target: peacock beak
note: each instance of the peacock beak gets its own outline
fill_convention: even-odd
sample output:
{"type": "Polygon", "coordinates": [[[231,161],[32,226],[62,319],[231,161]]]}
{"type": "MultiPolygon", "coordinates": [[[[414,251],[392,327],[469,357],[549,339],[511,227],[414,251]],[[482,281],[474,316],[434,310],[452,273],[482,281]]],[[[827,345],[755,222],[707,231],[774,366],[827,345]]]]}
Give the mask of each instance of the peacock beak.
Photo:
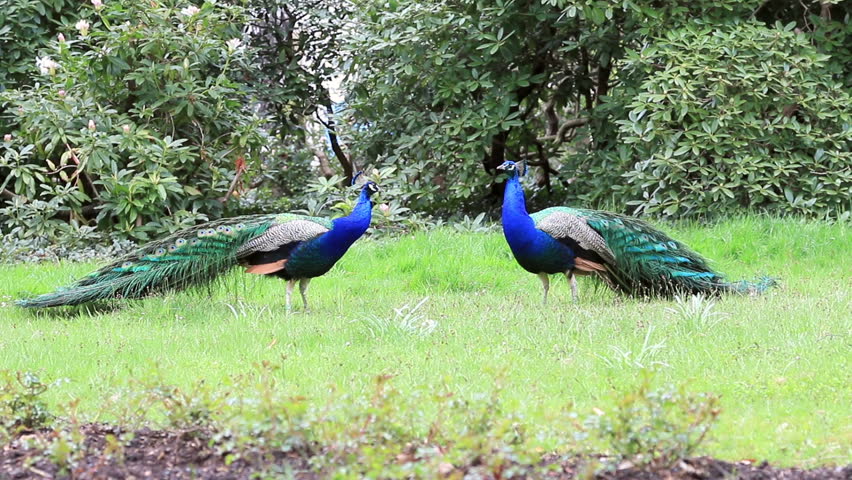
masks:
{"type": "Polygon", "coordinates": [[[497,165],[496,170],[498,170],[502,171],[506,170],[506,168],[505,164],[502,164],[498,166],[497,165]]]}

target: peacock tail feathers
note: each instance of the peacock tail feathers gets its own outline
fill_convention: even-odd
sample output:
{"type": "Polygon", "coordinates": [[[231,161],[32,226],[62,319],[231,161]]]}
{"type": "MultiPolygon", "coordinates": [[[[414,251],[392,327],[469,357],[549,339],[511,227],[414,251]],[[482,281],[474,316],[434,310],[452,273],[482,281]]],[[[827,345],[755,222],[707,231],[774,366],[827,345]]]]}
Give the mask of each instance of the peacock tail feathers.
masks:
{"type": "Polygon", "coordinates": [[[277,214],[236,217],[215,221],[180,231],[166,238],[147,244],[136,251],[92,273],[72,284],[50,293],[17,302],[19,306],[37,308],[64,305],[73,305],[110,298],[138,298],[152,293],[206,284],[239,263],[240,249],[249,242],[259,237],[274,227],[299,220],[308,221],[325,231],[332,227],[331,221],[321,218],[290,214],[277,214]]]}
{"type": "Polygon", "coordinates": [[[679,241],[673,239],[657,229],[638,219],[608,212],[565,207],[553,207],[532,214],[531,217],[537,226],[555,213],[565,213],[581,218],[602,237],[615,260],[606,266],[609,274],[605,280],[615,288],[631,295],[648,296],[660,295],[669,296],[682,292],[711,294],[724,292],[759,293],[774,285],[774,280],[765,278],[757,282],[728,282],[722,274],[712,269],[704,258],[679,241]]]}

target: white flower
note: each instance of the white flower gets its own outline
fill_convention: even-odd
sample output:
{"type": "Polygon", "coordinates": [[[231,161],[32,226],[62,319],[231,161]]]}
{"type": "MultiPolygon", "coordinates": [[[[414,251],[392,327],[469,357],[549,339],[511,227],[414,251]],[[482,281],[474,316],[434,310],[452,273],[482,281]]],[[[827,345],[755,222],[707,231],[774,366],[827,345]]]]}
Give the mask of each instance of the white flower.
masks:
{"type": "Polygon", "coordinates": [[[181,10],[181,14],[188,17],[195,15],[200,12],[200,10],[197,6],[193,5],[186,7],[181,10]]]}
{"type": "Polygon", "coordinates": [[[90,28],[90,23],[84,19],[80,19],[75,25],[75,28],[79,31],[81,35],[85,37],[88,33],[90,28]]]}
{"type": "Polygon", "coordinates": [[[129,133],[131,129],[129,125],[126,124],[122,126],[122,129],[124,133],[129,133]]]}
{"type": "Polygon", "coordinates": [[[240,47],[242,43],[240,39],[238,38],[232,38],[226,42],[229,52],[231,52],[235,51],[240,47]]]}
{"type": "Polygon", "coordinates": [[[57,37],[57,38],[60,43],[63,43],[67,40],[66,39],[63,33],[59,33],[57,37]]]}
{"type": "Polygon", "coordinates": [[[390,206],[384,203],[380,205],[379,208],[382,213],[387,214],[390,212],[390,206]]]}
{"type": "Polygon", "coordinates": [[[88,128],[91,132],[92,131],[96,130],[96,125],[94,121],[95,120],[90,119],[88,122],[88,128]]]}
{"type": "Polygon", "coordinates": [[[42,74],[47,74],[54,75],[57,68],[59,68],[59,64],[54,61],[48,56],[43,56],[45,57],[37,58],[36,62],[37,66],[42,74]]]}
{"type": "Polygon", "coordinates": [[[91,0],[92,5],[94,6],[96,10],[101,10],[99,9],[103,8],[103,4],[102,0],[91,0]]]}
{"type": "Polygon", "coordinates": [[[61,89],[62,90],[58,90],[57,94],[59,95],[57,96],[64,98],[66,95],[66,91],[61,89]]]}
{"type": "Polygon", "coordinates": [[[4,137],[4,141],[7,142],[11,142],[12,138],[12,135],[10,134],[5,134],[4,137]]]}

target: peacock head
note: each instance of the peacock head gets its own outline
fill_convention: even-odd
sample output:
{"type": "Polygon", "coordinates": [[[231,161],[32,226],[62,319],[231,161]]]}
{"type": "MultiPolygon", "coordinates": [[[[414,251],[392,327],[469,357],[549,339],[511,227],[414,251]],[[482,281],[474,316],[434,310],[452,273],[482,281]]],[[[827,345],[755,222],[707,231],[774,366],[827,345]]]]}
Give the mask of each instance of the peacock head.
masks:
{"type": "Polygon", "coordinates": [[[378,185],[374,182],[373,181],[369,181],[364,184],[363,189],[369,197],[376,193],[380,190],[378,185]]]}
{"type": "Polygon", "coordinates": [[[362,192],[369,198],[380,190],[377,184],[371,180],[368,180],[363,171],[358,171],[352,179],[351,185],[355,185],[359,177],[364,179],[365,181],[362,186],[362,192]]]}
{"type": "Polygon", "coordinates": [[[525,166],[523,167],[517,163],[512,161],[506,161],[500,165],[495,169],[507,172],[510,178],[516,176],[521,176],[525,174],[526,170],[525,166]]]}

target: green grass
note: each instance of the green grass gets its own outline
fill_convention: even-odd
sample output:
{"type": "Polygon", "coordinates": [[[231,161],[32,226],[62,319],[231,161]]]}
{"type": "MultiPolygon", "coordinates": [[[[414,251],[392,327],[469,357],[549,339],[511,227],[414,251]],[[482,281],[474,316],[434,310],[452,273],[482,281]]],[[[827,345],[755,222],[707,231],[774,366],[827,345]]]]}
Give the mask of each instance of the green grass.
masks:
{"type": "MultiPolygon", "coordinates": [[[[690,322],[674,302],[621,299],[581,278],[579,306],[573,304],[564,278],[552,285],[549,305],[542,307],[540,281],[517,266],[500,234],[461,234],[445,230],[388,240],[358,242],[332,272],[311,283],[312,312],[284,312],[284,282],[233,273],[211,292],[204,290],[123,303],[118,310],[67,315],[39,314],[12,306],[11,298],[50,290],[94,269],[94,264],[0,266],[0,369],[36,371],[48,379],[66,378],[71,381],[50,390],[49,401],[56,406],[79,398],[78,414],[89,420],[111,420],[103,405],[121,404],[125,390],[154,372],[166,382],[187,387],[202,379],[210,386],[226,385],[229,378],[251,371],[255,363],[268,361],[280,364],[278,388],[323,404],[333,390],[338,397],[370,395],[376,375],[395,374],[392,384],[403,397],[447,390],[466,400],[493,393],[499,378],[502,410],[519,412],[532,429],[548,426],[568,408],[585,415],[593,409],[612,409],[615,394],[640,383],[642,367],[655,368],[654,384],[670,384],[721,395],[722,414],[702,452],[728,459],[757,458],[785,465],[845,464],[852,462],[852,255],[852,239],[844,225],[745,216],[710,226],[693,225],[666,229],[707,257],[732,279],[769,275],[780,278],[781,286],[760,297],[725,296],[711,307],[716,316],[690,322]],[[434,330],[411,333],[397,327],[395,309],[427,299],[414,316],[419,322],[430,321],[434,330]]],[[[542,438],[544,445],[559,446],[563,438],[542,438]]]]}

